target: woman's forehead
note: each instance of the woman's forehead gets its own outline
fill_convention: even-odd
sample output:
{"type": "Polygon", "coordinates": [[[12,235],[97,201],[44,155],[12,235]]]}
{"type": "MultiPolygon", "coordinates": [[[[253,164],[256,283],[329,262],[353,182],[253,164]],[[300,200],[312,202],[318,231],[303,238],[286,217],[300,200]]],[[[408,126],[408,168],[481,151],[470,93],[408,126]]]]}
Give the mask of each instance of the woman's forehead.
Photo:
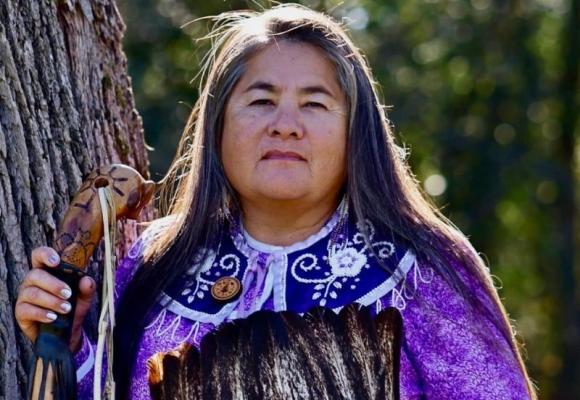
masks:
{"type": "Polygon", "coordinates": [[[336,76],[336,70],[334,65],[322,50],[315,46],[302,42],[280,41],[268,45],[250,57],[246,63],[245,71],[240,81],[240,90],[245,91],[251,88],[276,90],[293,89],[309,92],[315,92],[314,88],[325,88],[335,96],[340,89],[336,76]]]}

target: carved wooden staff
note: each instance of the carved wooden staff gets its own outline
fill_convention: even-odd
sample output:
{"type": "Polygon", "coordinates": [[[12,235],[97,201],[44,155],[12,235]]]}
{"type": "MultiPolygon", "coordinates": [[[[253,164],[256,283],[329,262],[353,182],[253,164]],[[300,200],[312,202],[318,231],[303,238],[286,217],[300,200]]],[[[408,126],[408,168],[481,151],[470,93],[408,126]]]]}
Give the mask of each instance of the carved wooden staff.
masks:
{"type": "Polygon", "coordinates": [[[148,360],[151,395],[154,400],[242,399],[361,400],[399,400],[399,366],[402,331],[402,320],[398,309],[388,308],[373,318],[367,309],[360,310],[358,305],[350,304],[337,315],[330,309],[315,308],[302,316],[293,312],[260,311],[247,318],[226,324],[204,337],[198,350],[190,345],[183,345],[172,351],[155,355],[148,360]]]}
{"type": "Polygon", "coordinates": [[[35,356],[29,377],[29,400],[46,400],[51,399],[68,400],[77,398],[76,379],[76,371],[72,354],[69,349],[69,344],[76,303],[79,281],[84,275],[90,258],[103,236],[104,227],[98,193],[98,188],[105,187],[109,188],[115,204],[115,219],[125,218],[136,219],[142,209],[150,200],[156,187],[154,181],[147,181],[134,169],[125,165],[113,164],[96,170],[89,175],[73,199],[57,232],[55,247],[61,258],[61,264],[55,268],[48,268],[47,271],[67,283],[73,292],[71,299],[72,309],[67,315],[58,315],[56,320],[49,324],[41,324],[39,334],[35,343],[35,356]]]}

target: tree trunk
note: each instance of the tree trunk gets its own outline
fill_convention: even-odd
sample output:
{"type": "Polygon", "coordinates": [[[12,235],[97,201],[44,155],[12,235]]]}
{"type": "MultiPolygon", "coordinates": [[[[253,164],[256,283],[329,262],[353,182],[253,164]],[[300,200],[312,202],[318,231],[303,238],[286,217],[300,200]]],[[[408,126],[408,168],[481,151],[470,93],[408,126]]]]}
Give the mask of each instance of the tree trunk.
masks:
{"type": "MultiPolygon", "coordinates": [[[[99,165],[118,162],[133,166],[147,178],[148,162],[140,118],[134,107],[126,59],[121,49],[124,26],[113,0],[1,0],[0,5],[0,399],[18,399],[24,397],[31,346],[19,330],[14,319],[14,306],[19,284],[29,269],[29,256],[33,248],[42,245],[51,245],[56,228],[84,175],[99,165]]],[[[121,227],[124,238],[135,238],[136,224],[125,224],[121,227]]]]}

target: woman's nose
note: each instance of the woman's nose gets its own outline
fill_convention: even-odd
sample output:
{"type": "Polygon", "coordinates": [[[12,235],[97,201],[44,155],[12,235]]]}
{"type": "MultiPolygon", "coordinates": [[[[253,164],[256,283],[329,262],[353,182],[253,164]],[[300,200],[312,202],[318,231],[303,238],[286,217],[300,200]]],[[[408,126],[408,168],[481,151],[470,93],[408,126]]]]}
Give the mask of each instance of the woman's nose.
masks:
{"type": "Polygon", "coordinates": [[[269,135],[280,137],[281,139],[285,139],[293,137],[298,139],[303,137],[304,133],[304,129],[298,110],[293,107],[283,106],[279,106],[274,116],[274,119],[271,124],[269,130],[269,135]]]}

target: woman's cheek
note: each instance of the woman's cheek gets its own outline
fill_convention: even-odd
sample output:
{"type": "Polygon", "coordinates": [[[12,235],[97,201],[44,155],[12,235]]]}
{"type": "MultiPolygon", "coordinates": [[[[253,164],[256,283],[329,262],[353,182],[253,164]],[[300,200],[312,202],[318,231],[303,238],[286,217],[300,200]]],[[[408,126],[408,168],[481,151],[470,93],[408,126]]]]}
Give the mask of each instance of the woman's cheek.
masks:
{"type": "Polygon", "coordinates": [[[304,120],[304,121],[312,135],[319,137],[319,140],[327,140],[332,138],[334,140],[344,140],[346,136],[346,121],[342,114],[339,114],[327,111],[314,113],[316,112],[308,113],[304,120]]]}

